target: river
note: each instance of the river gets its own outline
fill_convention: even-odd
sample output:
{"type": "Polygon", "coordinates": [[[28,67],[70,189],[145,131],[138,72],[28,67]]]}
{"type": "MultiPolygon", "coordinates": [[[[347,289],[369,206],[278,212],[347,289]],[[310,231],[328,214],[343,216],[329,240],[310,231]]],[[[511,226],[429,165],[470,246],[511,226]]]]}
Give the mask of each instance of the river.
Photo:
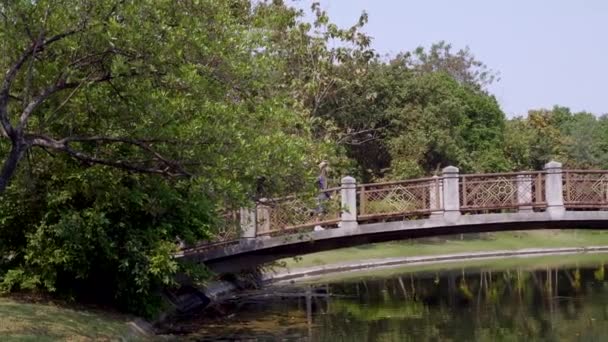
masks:
{"type": "Polygon", "coordinates": [[[534,340],[557,341],[602,341],[608,339],[608,281],[606,277],[607,254],[583,254],[545,257],[499,259],[386,269],[330,275],[288,284],[276,284],[262,290],[244,292],[213,307],[202,316],[194,317],[181,323],[191,331],[187,338],[204,341],[345,341],[530,341],[534,340]]]}

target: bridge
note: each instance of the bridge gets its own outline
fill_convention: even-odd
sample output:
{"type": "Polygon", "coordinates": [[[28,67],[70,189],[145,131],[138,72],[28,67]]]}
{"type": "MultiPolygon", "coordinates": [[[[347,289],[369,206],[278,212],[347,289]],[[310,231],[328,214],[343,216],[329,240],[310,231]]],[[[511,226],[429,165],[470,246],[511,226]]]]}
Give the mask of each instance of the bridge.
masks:
{"type": "Polygon", "coordinates": [[[560,163],[552,161],[546,164],[542,171],[532,171],[484,174],[459,174],[458,168],[450,166],[443,169],[441,175],[425,178],[392,182],[357,185],[353,177],[344,177],[339,188],[327,189],[328,199],[319,203],[305,196],[294,196],[259,201],[254,209],[241,209],[238,218],[241,233],[239,238],[199,245],[181,250],[178,257],[197,262],[202,262],[217,272],[231,272],[256,266],[282,258],[333,249],[377,242],[451,234],[512,230],[577,228],[582,229],[608,229],[608,170],[565,170],[560,163]]]}

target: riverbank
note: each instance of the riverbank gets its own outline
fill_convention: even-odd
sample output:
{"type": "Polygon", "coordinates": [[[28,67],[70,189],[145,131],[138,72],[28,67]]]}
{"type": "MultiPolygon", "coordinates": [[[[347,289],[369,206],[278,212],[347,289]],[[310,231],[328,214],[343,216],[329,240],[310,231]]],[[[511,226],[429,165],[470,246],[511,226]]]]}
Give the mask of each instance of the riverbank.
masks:
{"type": "Polygon", "coordinates": [[[68,341],[141,341],[148,340],[150,334],[144,330],[139,322],[135,318],[119,314],[98,310],[72,308],[66,305],[49,302],[40,303],[29,300],[16,299],[5,297],[0,297],[0,341],[55,341],[59,340],[68,341]]]}
{"type": "Polygon", "coordinates": [[[375,244],[366,245],[305,255],[301,257],[281,260],[279,264],[285,267],[278,267],[267,273],[266,278],[270,280],[288,279],[312,275],[353,270],[379,266],[392,266],[409,263],[433,262],[435,263],[452,260],[465,260],[469,258],[508,256],[522,254],[560,253],[560,249],[566,248],[568,253],[584,252],[584,247],[601,246],[608,246],[608,232],[602,231],[568,230],[538,230],[540,231],[505,232],[459,236],[375,244]],[[437,258],[432,256],[442,256],[437,258]]]}
{"type": "MultiPolygon", "coordinates": [[[[530,318],[534,325],[518,325],[513,340],[534,340],[539,331],[539,322],[555,318],[555,313],[560,312],[568,316],[552,321],[560,338],[547,338],[558,340],[571,340],[570,336],[582,336],[582,330],[602,328],[591,340],[600,340],[607,332],[601,303],[605,302],[607,253],[590,248],[577,248],[568,256],[562,247],[557,255],[546,249],[544,254],[502,256],[491,258],[464,259],[391,267],[379,267],[300,278],[293,285],[286,282],[276,282],[262,289],[237,294],[216,305],[212,311],[217,315],[195,315],[175,325],[188,330],[187,336],[193,340],[358,340],[430,340],[437,339],[440,331],[443,339],[470,340],[504,340],[503,329],[513,329],[513,322],[526,323],[530,318]],[[466,338],[461,335],[455,338],[453,332],[462,327],[467,334],[473,329],[484,330],[466,338]],[[380,327],[386,332],[381,337],[369,335],[370,324],[374,332],[380,327]],[[533,308],[543,313],[539,318],[526,311],[533,308]],[[572,317],[580,318],[581,322],[564,327],[565,321],[572,323],[572,317]],[[446,328],[445,324],[454,322],[464,316],[464,320],[446,328]],[[507,326],[496,330],[498,322],[506,322],[507,326]],[[549,310],[558,306],[564,307],[550,315],[549,310]],[[594,297],[582,305],[586,297],[594,297]],[[433,329],[424,329],[430,323],[433,329]],[[478,323],[488,319],[482,326],[478,323]],[[453,316],[446,320],[446,314],[453,316]]],[[[440,258],[434,256],[420,258],[440,258]]]]}
{"type": "Polygon", "coordinates": [[[273,283],[282,283],[287,281],[296,280],[302,281],[317,278],[329,279],[334,278],[345,278],[344,274],[354,277],[363,276],[367,270],[375,274],[382,273],[387,269],[389,274],[393,270],[401,270],[407,266],[409,271],[418,271],[431,270],[439,268],[449,268],[449,264],[458,263],[470,266],[478,266],[489,260],[501,259],[506,260],[526,258],[553,257],[560,255],[574,255],[578,257],[585,254],[608,253],[608,245],[604,246],[573,247],[555,248],[535,248],[512,250],[502,250],[487,252],[473,252],[413,257],[399,257],[345,262],[333,264],[266,273],[266,280],[273,283]]]}
{"type": "MultiPolygon", "coordinates": [[[[470,262],[483,263],[482,259],[501,258],[506,262],[514,262],[518,255],[527,255],[537,257],[541,255],[565,253],[580,253],[567,258],[577,258],[589,253],[608,250],[608,232],[600,231],[548,231],[507,232],[458,236],[368,245],[312,254],[283,260],[284,267],[275,268],[276,273],[270,275],[273,281],[300,278],[312,279],[313,275],[322,275],[325,280],[328,273],[333,273],[337,277],[344,277],[345,273],[357,270],[368,270],[392,272],[399,269],[398,265],[407,265],[409,272],[418,269],[433,269],[446,267],[446,262],[470,262]]],[[[74,308],[60,304],[27,302],[6,298],[0,298],[0,337],[1,341],[22,340],[49,341],[54,340],[123,340],[131,341],[146,340],[147,336],[130,317],[103,311],[74,308]]],[[[352,276],[362,276],[361,272],[352,272],[352,276]]],[[[219,290],[218,297],[222,296],[219,290]]]]}

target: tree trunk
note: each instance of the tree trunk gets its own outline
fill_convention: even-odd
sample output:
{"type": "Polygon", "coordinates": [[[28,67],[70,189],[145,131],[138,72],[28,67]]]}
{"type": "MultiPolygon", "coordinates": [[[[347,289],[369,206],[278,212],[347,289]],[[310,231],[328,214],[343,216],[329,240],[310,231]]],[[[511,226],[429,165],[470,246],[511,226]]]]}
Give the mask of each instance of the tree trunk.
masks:
{"type": "Polygon", "coordinates": [[[0,195],[4,192],[16,170],[19,162],[21,159],[25,151],[25,147],[22,143],[18,142],[13,142],[9,154],[5,160],[2,166],[0,173],[0,195]]]}

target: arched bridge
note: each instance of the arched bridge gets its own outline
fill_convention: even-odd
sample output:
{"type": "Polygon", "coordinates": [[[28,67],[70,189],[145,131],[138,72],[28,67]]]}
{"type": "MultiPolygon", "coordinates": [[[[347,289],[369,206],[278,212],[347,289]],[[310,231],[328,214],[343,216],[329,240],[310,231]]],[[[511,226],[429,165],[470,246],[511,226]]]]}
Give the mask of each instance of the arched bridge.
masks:
{"type": "Polygon", "coordinates": [[[594,170],[563,170],[559,162],[549,162],[542,171],[484,174],[459,174],[458,168],[451,166],[444,168],[440,176],[402,181],[357,185],[352,177],[343,177],[341,187],[327,190],[328,198],[320,202],[296,196],[262,201],[253,209],[242,209],[238,215],[241,231],[241,238],[209,244],[203,244],[182,250],[178,257],[204,263],[218,272],[234,271],[286,257],[368,243],[439,235],[489,231],[564,228],[599,229],[608,227],[608,171],[594,170]]]}

